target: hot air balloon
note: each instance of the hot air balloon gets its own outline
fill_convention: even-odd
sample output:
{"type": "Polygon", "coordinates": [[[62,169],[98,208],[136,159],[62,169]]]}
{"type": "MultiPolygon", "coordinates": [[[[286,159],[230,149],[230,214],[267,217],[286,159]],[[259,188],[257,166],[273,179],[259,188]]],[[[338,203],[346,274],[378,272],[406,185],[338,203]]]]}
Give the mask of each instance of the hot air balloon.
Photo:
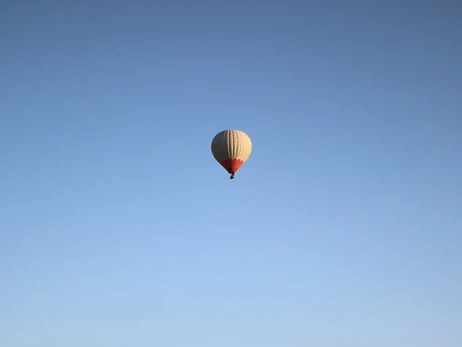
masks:
{"type": "Polygon", "coordinates": [[[246,162],[250,155],[252,150],[252,143],[248,135],[242,131],[238,130],[225,130],[218,133],[213,139],[211,145],[212,154],[219,164],[220,164],[231,174],[230,179],[233,179],[235,174],[245,162],[246,162]]]}

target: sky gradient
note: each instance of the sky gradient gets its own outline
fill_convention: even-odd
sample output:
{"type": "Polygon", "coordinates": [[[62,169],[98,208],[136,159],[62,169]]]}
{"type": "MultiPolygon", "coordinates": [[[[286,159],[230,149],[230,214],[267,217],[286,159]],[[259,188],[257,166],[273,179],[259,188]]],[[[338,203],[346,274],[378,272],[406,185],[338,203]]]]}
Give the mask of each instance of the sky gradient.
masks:
{"type": "Polygon", "coordinates": [[[462,343],[462,51],[462,7],[455,2],[386,2],[379,6],[315,1],[200,1],[12,2],[0,4],[0,345],[7,347],[288,347],[460,347],[462,343]],[[253,141],[253,154],[232,180],[211,154],[210,143],[215,134],[230,127],[245,131],[253,141]]]}

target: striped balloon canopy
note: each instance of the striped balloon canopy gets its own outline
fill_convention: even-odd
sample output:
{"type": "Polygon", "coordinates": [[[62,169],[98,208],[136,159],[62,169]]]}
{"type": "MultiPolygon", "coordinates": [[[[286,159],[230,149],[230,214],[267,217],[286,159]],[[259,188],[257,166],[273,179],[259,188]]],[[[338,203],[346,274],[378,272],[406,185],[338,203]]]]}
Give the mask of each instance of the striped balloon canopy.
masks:
{"type": "Polygon", "coordinates": [[[213,139],[211,145],[212,153],[217,162],[223,166],[231,175],[230,179],[233,179],[235,174],[248,159],[252,150],[252,143],[249,136],[245,133],[243,131],[230,129],[232,130],[225,130],[218,133],[213,139]]]}

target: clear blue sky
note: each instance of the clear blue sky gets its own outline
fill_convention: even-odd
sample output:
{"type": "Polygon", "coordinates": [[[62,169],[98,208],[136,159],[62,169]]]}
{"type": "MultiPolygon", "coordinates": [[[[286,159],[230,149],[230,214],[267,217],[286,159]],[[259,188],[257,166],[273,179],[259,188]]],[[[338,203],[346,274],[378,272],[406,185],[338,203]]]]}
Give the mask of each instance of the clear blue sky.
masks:
{"type": "Polygon", "coordinates": [[[461,6],[449,1],[411,7],[402,2],[363,6],[303,1],[197,1],[56,2],[30,1],[2,3],[0,13],[0,195],[0,345],[7,347],[256,347],[390,347],[460,347],[462,343],[462,88],[461,6]],[[243,130],[253,139],[254,152],[233,181],[213,158],[209,146],[214,134],[229,127],[243,130]]]}

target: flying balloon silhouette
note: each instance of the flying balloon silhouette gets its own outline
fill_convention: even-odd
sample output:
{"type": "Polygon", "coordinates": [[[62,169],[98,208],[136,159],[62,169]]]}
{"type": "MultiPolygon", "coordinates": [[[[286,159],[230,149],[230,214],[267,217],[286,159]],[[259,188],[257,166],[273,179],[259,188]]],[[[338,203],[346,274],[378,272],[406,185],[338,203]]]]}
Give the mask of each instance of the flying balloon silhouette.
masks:
{"type": "Polygon", "coordinates": [[[213,139],[211,145],[211,150],[214,157],[219,164],[220,164],[231,174],[230,179],[234,178],[235,174],[248,159],[252,150],[252,143],[250,137],[245,133],[243,131],[230,129],[219,132],[213,139]]]}

